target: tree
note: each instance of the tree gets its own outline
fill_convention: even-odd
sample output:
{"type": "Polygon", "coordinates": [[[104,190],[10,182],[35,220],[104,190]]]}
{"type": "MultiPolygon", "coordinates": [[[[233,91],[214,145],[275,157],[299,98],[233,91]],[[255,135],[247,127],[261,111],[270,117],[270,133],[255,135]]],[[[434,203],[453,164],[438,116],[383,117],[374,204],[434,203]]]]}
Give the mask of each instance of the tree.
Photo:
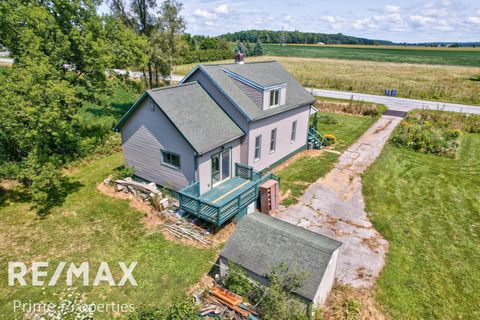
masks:
{"type": "Polygon", "coordinates": [[[261,56],[265,53],[263,53],[263,48],[260,42],[261,41],[257,41],[257,42],[252,51],[251,56],[261,56]]]}

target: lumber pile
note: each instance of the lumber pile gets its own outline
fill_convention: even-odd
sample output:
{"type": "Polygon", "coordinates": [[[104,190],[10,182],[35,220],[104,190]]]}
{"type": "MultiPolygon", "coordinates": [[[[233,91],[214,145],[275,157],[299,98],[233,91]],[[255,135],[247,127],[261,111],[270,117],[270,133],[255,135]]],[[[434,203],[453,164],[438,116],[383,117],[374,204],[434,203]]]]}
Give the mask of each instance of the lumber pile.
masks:
{"type": "Polygon", "coordinates": [[[217,286],[211,289],[210,294],[206,299],[205,307],[201,309],[199,314],[205,319],[230,319],[243,320],[245,319],[254,320],[258,319],[255,312],[250,307],[243,303],[243,298],[224,288],[217,286]]]}
{"type": "Polygon", "coordinates": [[[174,236],[178,238],[182,238],[197,241],[203,244],[208,245],[212,243],[206,237],[209,233],[201,228],[184,220],[185,219],[180,219],[175,222],[177,223],[169,222],[165,222],[162,226],[165,230],[174,236]]]}

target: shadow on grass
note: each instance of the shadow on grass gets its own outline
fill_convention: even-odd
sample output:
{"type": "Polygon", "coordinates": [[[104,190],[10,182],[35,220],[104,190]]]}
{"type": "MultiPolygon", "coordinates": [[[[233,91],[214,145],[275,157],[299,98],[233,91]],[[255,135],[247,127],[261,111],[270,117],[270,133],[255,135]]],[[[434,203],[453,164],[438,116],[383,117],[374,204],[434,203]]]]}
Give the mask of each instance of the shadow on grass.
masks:
{"type": "Polygon", "coordinates": [[[15,203],[26,203],[30,201],[30,197],[27,192],[21,190],[20,191],[18,187],[10,189],[7,189],[0,187],[0,208],[7,206],[7,200],[8,200],[15,203]]]}
{"type": "Polygon", "coordinates": [[[34,205],[32,208],[36,210],[39,218],[44,218],[50,213],[52,208],[57,207],[63,205],[67,196],[72,193],[84,186],[84,184],[78,181],[74,181],[69,177],[62,177],[58,186],[50,190],[46,191],[47,195],[46,199],[43,203],[38,205],[34,205]]]}
{"type": "Polygon", "coordinates": [[[112,103],[107,107],[101,107],[97,108],[93,107],[87,107],[85,110],[93,115],[97,117],[103,118],[104,117],[112,117],[120,119],[128,110],[132,105],[132,103],[112,103]]]}

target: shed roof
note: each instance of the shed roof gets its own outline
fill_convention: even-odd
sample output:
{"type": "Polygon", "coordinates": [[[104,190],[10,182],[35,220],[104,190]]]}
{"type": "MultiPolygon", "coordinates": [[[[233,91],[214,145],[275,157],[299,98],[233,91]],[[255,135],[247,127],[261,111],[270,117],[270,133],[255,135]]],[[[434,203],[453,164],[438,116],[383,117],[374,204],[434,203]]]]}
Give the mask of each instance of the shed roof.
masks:
{"type": "MultiPolygon", "coordinates": [[[[250,120],[257,120],[263,118],[305,105],[312,104],[315,100],[313,96],[307,92],[303,86],[279,63],[275,61],[266,61],[241,64],[232,63],[230,64],[221,64],[199,65],[198,68],[206,73],[223,91],[229,98],[233,100],[242,113],[250,120]],[[227,72],[229,71],[241,77],[249,80],[258,86],[266,88],[273,86],[286,84],[286,101],[284,105],[272,109],[264,110],[255,104],[253,100],[246,95],[234,81],[232,77],[227,72]]],[[[181,81],[187,81],[188,77],[181,81]]]]}
{"type": "Polygon", "coordinates": [[[308,300],[313,301],[326,269],[331,259],[333,252],[341,246],[341,242],[261,213],[256,212],[242,218],[232,235],[219,255],[262,277],[267,275],[278,265],[285,263],[289,269],[304,273],[307,277],[303,284],[296,293],[308,300]]]}
{"type": "Polygon", "coordinates": [[[164,113],[185,138],[198,154],[202,154],[244,135],[243,131],[238,127],[208,94],[198,82],[195,81],[175,86],[166,87],[148,90],[125,115],[120,121],[114,129],[118,131],[128,118],[136,109],[145,96],[150,96],[155,103],[164,113]]]}

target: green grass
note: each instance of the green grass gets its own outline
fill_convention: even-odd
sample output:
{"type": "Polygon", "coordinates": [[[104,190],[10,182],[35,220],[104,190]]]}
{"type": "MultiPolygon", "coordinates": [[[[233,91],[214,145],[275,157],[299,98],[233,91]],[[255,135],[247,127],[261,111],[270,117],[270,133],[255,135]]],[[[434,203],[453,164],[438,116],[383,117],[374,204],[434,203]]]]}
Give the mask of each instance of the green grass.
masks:
{"type": "Polygon", "coordinates": [[[358,60],[388,62],[445,65],[470,66],[480,67],[480,52],[475,50],[447,49],[439,49],[435,50],[429,49],[408,48],[364,47],[330,46],[295,45],[281,46],[274,44],[263,44],[265,55],[293,57],[318,58],[329,58],[349,60],[358,60]]]}
{"type": "MultiPolygon", "coordinates": [[[[285,168],[276,173],[281,179],[280,187],[283,194],[288,194],[288,197],[283,200],[282,204],[289,205],[296,203],[298,199],[310,185],[331,170],[339,157],[336,153],[324,152],[317,156],[306,156],[300,158],[285,168]]],[[[375,118],[345,115],[320,112],[319,115],[327,115],[337,120],[337,124],[318,124],[318,131],[323,134],[333,134],[337,137],[337,142],[333,149],[342,152],[357,140],[376,120],[375,118]]]]}
{"type": "Polygon", "coordinates": [[[452,159],[419,153],[387,144],[381,156],[366,173],[363,179],[367,211],[371,213],[371,218],[375,226],[391,243],[386,266],[378,281],[377,299],[392,319],[480,319],[480,135],[468,134],[463,137],[456,159],[452,159]]]}
{"type": "Polygon", "coordinates": [[[0,66],[0,76],[6,73],[7,71],[7,67],[4,67],[0,66]]]}
{"type": "MultiPolygon", "coordinates": [[[[159,233],[148,233],[141,222],[143,214],[130,208],[128,201],[111,198],[100,193],[96,188],[96,184],[100,182],[115,168],[122,164],[122,155],[118,153],[83,164],[71,170],[64,190],[66,195],[58,206],[52,209],[45,219],[39,220],[21,189],[0,192],[0,216],[2,220],[0,235],[0,314],[12,320],[12,301],[16,299],[26,302],[31,301],[59,301],[58,292],[65,292],[66,286],[46,287],[7,287],[7,261],[21,261],[29,264],[33,261],[49,261],[51,265],[48,270],[52,273],[59,261],[79,263],[87,260],[95,271],[101,261],[108,261],[117,280],[122,276],[117,262],[122,261],[129,262],[138,260],[138,265],[134,272],[139,287],[110,287],[103,285],[96,287],[84,287],[78,286],[75,290],[83,295],[87,302],[113,302],[133,304],[137,307],[142,304],[163,306],[171,303],[182,296],[188,287],[197,282],[202,275],[209,270],[216,256],[215,250],[199,249],[169,242],[159,233]]],[[[111,315],[98,314],[99,318],[109,319],[111,315]]],[[[95,274],[89,276],[92,282],[95,274]]]]}

